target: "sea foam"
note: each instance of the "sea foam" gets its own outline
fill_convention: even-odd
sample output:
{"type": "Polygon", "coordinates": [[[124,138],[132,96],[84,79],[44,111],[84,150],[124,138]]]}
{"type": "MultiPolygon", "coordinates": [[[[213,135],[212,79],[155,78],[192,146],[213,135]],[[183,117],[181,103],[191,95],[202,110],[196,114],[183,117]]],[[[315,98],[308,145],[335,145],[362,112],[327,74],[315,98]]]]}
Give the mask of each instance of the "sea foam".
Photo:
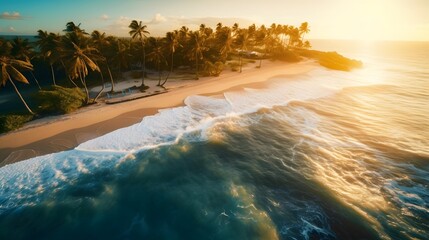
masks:
{"type": "Polygon", "coordinates": [[[209,127],[217,120],[226,118],[255,112],[262,108],[271,108],[275,106],[287,105],[290,101],[305,101],[329,96],[346,86],[350,85],[350,82],[346,83],[337,83],[340,81],[337,77],[332,78],[333,72],[324,70],[317,70],[306,75],[298,76],[293,76],[293,79],[288,79],[284,77],[275,78],[265,89],[256,89],[246,88],[240,91],[228,92],[224,93],[224,98],[219,98],[203,96],[190,96],[185,99],[184,106],[160,110],[157,114],[145,117],[140,123],[114,131],[98,138],[90,140],[79,145],[76,149],[84,151],[134,152],[167,144],[171,144],[190,133],[197,131],[201,131],[202,140],[205,136],[204,129],[209,127]]]}

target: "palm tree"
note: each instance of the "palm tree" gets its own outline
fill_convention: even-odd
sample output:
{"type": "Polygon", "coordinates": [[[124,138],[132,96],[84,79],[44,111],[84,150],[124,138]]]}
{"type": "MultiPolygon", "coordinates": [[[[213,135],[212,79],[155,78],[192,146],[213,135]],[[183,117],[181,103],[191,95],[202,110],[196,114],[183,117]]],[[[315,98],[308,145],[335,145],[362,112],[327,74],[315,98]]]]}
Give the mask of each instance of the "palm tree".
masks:
{"type": "Polygon", "coordinates": [[[38,35],[35,37],[39,39],[36,41],[36,45],[39,47],[40,51],[41,57],[47,61],[50,66],[51,70],[53,85],[56,85],[56,81],[55,74],[53,66],[58,60],[59,59],[58,44],[55,40],[55,34],[50,33],[49,35],[47,31],[38,30],[38,35]]]}
{"type": "Polygon", "coordinates": [[[236,41],[237,46],[239,49],[240,50],[239,55],[240,69],[239,71],[241,74],[242,70],[242,53],[247,50],[250,38],[249,40],[249,36],[248,31],[247,29],[241,29],[238,33],[236,41]]]}
{"type": "Polygon", "coordinates": [[[13,80],[13,79],[20,82],[24,83],[29,84],[28,80],[25,77],[18,69],[29,70],[33,70],[33,66],[30,62],[14,59],[3,54],[0,58],[0,69],[1,67],[0,76],[0,84],[4,86],[8,80],[11,83],[15,91],[25,106],[28,111],[32,114],[35,114],[30,108],[20,93],[18,89],[13,80]]]}
{"type": "Polygon", "coordinates": [[[100,72],[100,69],[96,62],[99,58],[97,49],[86,45],[83,39],[79,42],[75,42],[74,35],[66,35],[63,39],[63,55],[65,59],[67,59],[68,72],[73,79],[79,79],[84,87],[86,94],[86,104],[88,104],[90,100],[89,92],[87,87],[86,78],[89,72],[88,68],[93,71],[97,71],[100,72]]]}
{"type": "MultiPolygon", "coordinates": [[[[33,47],[29,43],[28,39],[24,39],[19,37],[16,38],[15,37],[11,43],[12,45],[11,54],[15,59],[24,61],[29,62],[30,62],[30,60],[34,55],[33,47]]],[[[36,77],[34,76],[33,71],[30,71],[30,75],[31,74],[39,89],[41,91],[41,87],[36,77]]]]}
{"type": "Polygon", "coordinates": [[[221,34],[219,31],[218,37],[220,41],[221,47],[220,51],[221,55],[225,60],[226,61],[228,57],[228,55],[233,49],[233,43],[234,39],[233,34],[230,28],[226,27],[222,32],[221,34]]]}
{"type": "Polygon", "coordinates": [[[74,22],[68,22],[66,25],[66,29],[63,30],[64,32],[69,33],[73,33],[73,32],[75,33],[88,35],[88,34],[85,30],[80,28],[80,23],[77,25],[76,26],[74,22]]]}
{"type": "Polygon", "coordinates": [[[106,37],[106,34],[104,33],[101,34],[99,31],[95,30],[94,30],[91,35],[92,42],[96,47],[103,59],[109,74],[110,78],[111,85],[111,89],[110,92],[114,92],[114,83],[110,68],[108,62],[107,57],[103,53],[106,47],[108,47],[110,44],[106,37]]]}
{"type": "Polygon", "coordinates": [[[173,31],[175,32],[167,32],[165,40],[168,48],[170,50],[171,58],[170,66],[170,70],[161,86],[165,86],[164,85],[167,81],[170,75],[173,71],[174,63],[174,53],[176,52],[176,48],[180,46],[178,39],[178,31],[173,31]]]}
{"type": "Polygon", "coordinates": [[[217,22],[216,28],[216,32],[219,32],[223,27],[223,25],[220,21],[218,24],[217,22]]]}
{"type": "Polygon", "coordinates": [[[163,47],[160,42],[159,39],[153,38],[149,39],[151,40],[150,43],[152,50],[148,55],[149,60],[153,62],[157,67],[158,73],[159,73],[159,77],[157,86],[161,86],[161,64],[166,63],[166,62],[163,51],[164,50],[163,47]]]}
{"type": "Polygon", "coordinates": [[[235,36],[238,32],[239,30],[239,24],[238,23],[234,23],[232,27],[232,31],[235,36]]]}
{"type": "Polygon", "coordinates": [[[301,36],[301,41],[304,42],[304,35],[310,32],[310,30],[308,26],[308,23],[307,22],[303,22],[300,26],[299,29],[299,33],[301,36]]]}
{"type": "MultiPolygon", "coordinates": [[[[270,41],[266,41],[270,38],[267,30],[265,26],[266,25],[261,25],[255,33],[254,36],[255,44],[261,47],[263,46],[264,47],[265,55],[264,53],[265,57],[267,55],[269,51],[268,46],[270,45],[270,41]]],[[[262,66],[262,61],[263,59],[260,55],[259,57],[259,64],[258,68],[261,68],[262,66]]]]}
{"type": "Polygon", "coordinates": [[[307,48],[308,49],[312,47],[309,41],[308,40],[304,42],[303,47],[303,48],[307,48]]]}
{"type": "Polygon", "coordinates": [[[293,46],[297,45],[300,41],[300,36],[299,29],[295,27],[291,26],[289,28],[289,41],[288,46],[293,46]]]}
{"type": "Polygon", "coordinates": [[[191,50],[189,56],[191,60],[195,60],[196,70],[196,78],[198,81],[199,77],[199,60],[203,60],[204,41],[205,41],[204,37],[201,35],[199,31],[197,31],[191,33],[191,40],[190,38],[191,50]]]}
{"type": "Polygon", "coordinates": [[[115,53],[112,59],[112,61],[114,68],[119,70],[120,78],[123,79],[123,70],[128,68],[129,66],[129,61],[130,57],[129,50],[129,46],[124,39],[117,39],[115,44],[111,46],[114,53],[115,53]]]}
{"type": "Polygon", "coordinates": [[[136,22],[138,21],[134,20],[130,23],[129,27],[131,30],[130,29],[129,33],[133,40],[135,39],[139,39],[141,43],[143,57],[142,66],[142,82],[141,86],[143,87],[145,86],[144,82],[145,72],[145,68],[146,62],[145,64],[146,59],[145,46],[145,42],[146,34],[150,33],[146,30],[147,26],[146,25],[142,25],[142,21],[136,22]]]}

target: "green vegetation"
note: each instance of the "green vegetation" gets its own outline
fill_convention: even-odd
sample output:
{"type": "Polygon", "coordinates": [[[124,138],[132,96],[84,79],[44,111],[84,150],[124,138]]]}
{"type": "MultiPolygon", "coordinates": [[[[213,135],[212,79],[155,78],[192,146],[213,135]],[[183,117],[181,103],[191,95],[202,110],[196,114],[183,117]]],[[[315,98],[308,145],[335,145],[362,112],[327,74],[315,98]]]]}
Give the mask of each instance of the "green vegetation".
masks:
{"type": "Polygon", "coordinates": [[[39,106],[38,112],[45,114],[63,114],[72,112],[84,105],[86,96],[81,89],[77,88],[66,88],[59,86],[53,86],[49,89],[41,90],[36,94],[35,98],[39,106]]]}
{"type": "Polygon", "coordinates": [[[364,64],[360,61],[352,59],[347,58],[341,55],[336,52],[324,52],[313,50],[301,50],[297,52],[301,55],[305,57],[314,59],[318,61],[320,65],[330,69],[344,71],[349,71],[355,68],[360,68],[364,64]]]}
{"type": "Polygon", "coordinates": [[[17,129],[21,127],[26,123],[32,120],[34,116],[35,115],[25,114],[27,115],[21,114],[12,114],[10,115],[4,115],[0,116],[0,133],[2,133],[10,131],[17,129]]]}
{"type": "Polygon", "coordinates": [[[358,61],[348,59],[336,53],[326,53],[309,50],[311,43],[303,38],[310,30],[307,22],[302,23],[299,27],[272,23],[269,27],[252,25],[242,29],[237,23],[230,27],[219,22],[214,29],[203,24],[196,30],[191,30],[185,26],[173,31],[166,33],[165,37],[151,37],[146,25],[133,19],[129,25],[130,38],[120,38],[107,35],[96,30],[90,34],[72,22],[68,22],[62,34],[49,33],[38,29],[36,43],[31,43],[19,37],[10,41],[0,39],[0,85],[5,86],[7,82],[15,91],[30,114],[57,114],[68,113],[88,104],[96,102],[104,90],[105,76],[108,76],[111,84],[110,92],[114,92],[115,80],[122,79],[123,72],[130,71],[133,78],[141,78],[140,90],[144,91],[149,87],[145,85],[146,69],[156,70],[158,74],[158,86],[164,86],[173,72],[179,67],[193,71],[196,80],[201,76],[219,76],[224,69],[228,68],[239,73],[243,72],[243,65],[259,61],[258,69],[262,67],[262,62],[267,59],[294,62],[300,61],[303,57],[316,59],[323,67],[339,70],[348,70],[363,65],[358,61]],[[17,89],[21,86],[14,81],[29,84],[27,76],[31,76],[40,91],[36,95],[35,100],[39,107],[34,113],[17,89]],[[90,98],[88,86],[103,86],[94,99],[90,98]],[[48,85],[54,85],[46,90],[41,87],[48,85]],[[42,77],[42,82],[37,80],[42,77]],[[63,88],[71,86],[75,88],[63,88]]]}

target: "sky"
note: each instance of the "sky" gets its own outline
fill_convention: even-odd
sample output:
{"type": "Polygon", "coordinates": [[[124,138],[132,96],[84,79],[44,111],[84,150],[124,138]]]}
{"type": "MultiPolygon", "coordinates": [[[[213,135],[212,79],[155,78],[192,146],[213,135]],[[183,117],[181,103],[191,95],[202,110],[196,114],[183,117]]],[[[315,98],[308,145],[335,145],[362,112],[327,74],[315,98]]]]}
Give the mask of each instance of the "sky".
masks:
{"type": "Polygon", "coordinates": [[[61,34],[67,22],[72,21],[76,24],[81,23],[81,28],[89,32],[97,30],[118,36],[128,36],[128,24],[134,19],[141,21],[147,25],[152,36],[163,36],[165,32],[177,29],[184,25],[194,30],[202,23],[213,28],[219,22],[230,26],[236,22],[242,27],[246,27],[252,23],[270,25],[274,22],[280,24],[294,25],[298,26],[303,22],[308,22],[311,30],[306,38],[313,39],[345,39],[369,41],[376,40],[429,41],[429,0],[256,0],[127,0],[58,0],[54,1],[42,0],[0,0],[0,35],[33,35],[40,29],[61,34]]]}

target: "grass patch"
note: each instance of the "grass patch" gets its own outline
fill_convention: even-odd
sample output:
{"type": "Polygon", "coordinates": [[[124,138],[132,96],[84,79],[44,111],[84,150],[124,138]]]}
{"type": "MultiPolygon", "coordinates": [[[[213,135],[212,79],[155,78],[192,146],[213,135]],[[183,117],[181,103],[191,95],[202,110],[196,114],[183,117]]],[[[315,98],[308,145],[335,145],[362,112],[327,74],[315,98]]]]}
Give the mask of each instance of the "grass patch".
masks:
{"type": "Polygon", "coordinates": [[[66,88],[59,86],[52,86],[48,89],[44,90],[40,90],[35,96],[36,101],[38,104],[38,112],[44,114],[63,114],[72,112],[83,106],[86,97],[82,90],[78,88],[66,88]]]}
{"type": "Polygon", "coordinates": [[[0,118],[0,133],[3,133],[11,131],[17,129],[21,127],[26,123],[32,120],[34,116],[29,114],[21,114],[23,115],[17,114],[11,114],[9,115],[1,115],[0,118]]]}

